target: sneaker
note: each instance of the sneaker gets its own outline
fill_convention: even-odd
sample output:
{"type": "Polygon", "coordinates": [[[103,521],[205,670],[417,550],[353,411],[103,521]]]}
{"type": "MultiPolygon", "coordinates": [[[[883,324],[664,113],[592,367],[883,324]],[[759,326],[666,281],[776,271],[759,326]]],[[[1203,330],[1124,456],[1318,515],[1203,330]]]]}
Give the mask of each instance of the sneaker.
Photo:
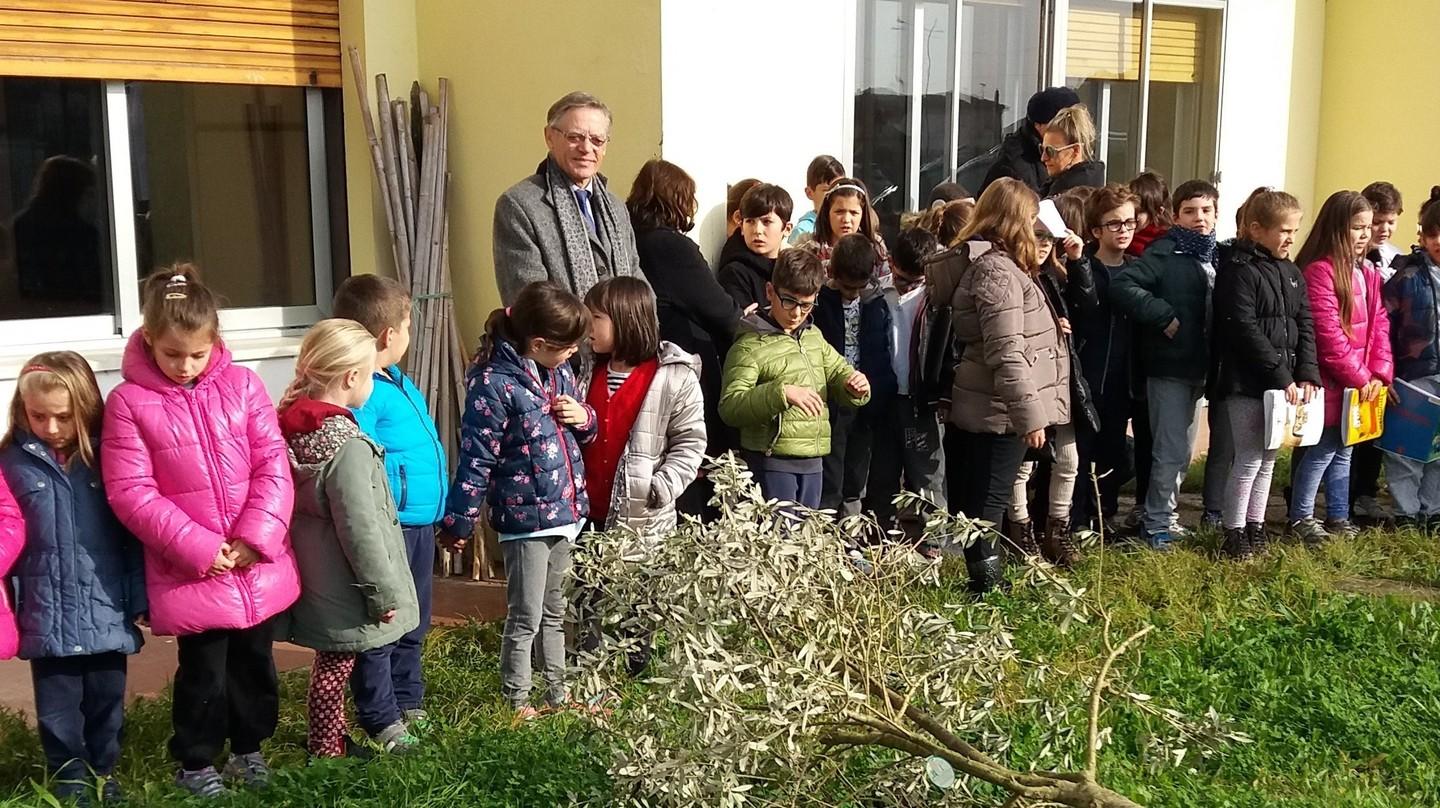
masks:
{"type": "Polygon", "coordinates": [[[1182,525],[1177,514],[1171,516],[1170,523],[1169,532],[1174,540],[1180,540],[1189,537],[1190,530],[1182,525]]]}
{"type": "Polygon", "coordinates": [[[1403,515],[1398,515],[1395,519],[1395,527],[1397,531],[1402,530],[1412,530],[1423,533],[1426,531],[1426,520],[1424,516],[1418,515],[1413,516],[1403,515]]]}
{"type": "Polygon", "coordinates": [[[1163,530],[1147,533],[1144,537],[1147,544],[1152,550],[1160,552],[1171,552],[1174,548],[1172,534],[1168,531],[1163,530]]]}
{"type": "Polygon", "coordinates": [[[1393,514],[1373,496],[1359,496],[1351,506],[1351,516],[1354,521],[1365,523],[1381,523],[1388,522],[1394,518],[1393,514]]]}
{"type": "Polygon", "coordinates": [[[1201,526],[1203,530],[1219,531],[1224,530],[1222,512],[1214,510],[1205,510],[1202,515],[1201,526]]]}
{"type": "Polygon", "coordinates": [[[855,570],[862,575],[871,576],[875,571],[873,564],[866,559],[862,551],[857,548],[851,548],[846,551],[846,559],[855,570]]]}
{"type": "Polygon", "coordinates": [[[542,717],[543,713],[536,708],[530,705],[525,705],[516,709],[511,722],[512,729],[526,723],[542,717]]]}
{"type": "Polygon", "coordinates": [[[1306,545],[1317,546],[1329,540],[1331,536],[1320,522],[1312,517],[1289,522],[1288,531],[1291,535],[1303,540],[1306,545]]]}
{"type": "Polygon", "coordinates": [[[251,789],[263,789],[269,786],[271,771],[260,751],[239,755],[231,754],[222,772],[224,779],[251,789]]]}
{"type": "Polygon", "coordinates": [[[408,730],[416,736],[428,733],[433,727],[433,723],[425,710],[418,708],[403,710],[403,720],[408,730]]]}
{"type": "Polygon", "coordinates": [[[118,780],[112,775],[103,779],[100,790],[101,796],[101,801],[103,805],[117,805],[124,802],[124,794],[118,780]]]}
{"type": "Polygon", "coordinates": [[[209,799],[217,799],[225,797],[230,793],[225,784],[219,772],[212,766],[208,766],[199,770],[182,770],[177,773],[176,784],[193,796],[209,799]]]}
{"type": "Polygon", "coordinates": [[[375,741],[380,747],[382,751],[388,754],[404,754],[411,751],[419,744],[419,740],[411,733],[404,721],[397,721],[383,729],[374,736],[375,741]]]}
{"type": "Polygon", "coordinates": [[[1268,550],[1268,536],[1264,522],[1247,523],[1245,528],[1246,538],[1251,557],[1264,555],[1268,550]]]}
{"type": "Polygon", "coordinates": [[[1360,533],[1360,529],[1354,523],[1349,520],[1333,520],[1327,520],[1324,524],[1324,530],[1332,536],[1348,539],[1353,539],[1358,537],[1360,533]]]}
{"type": "Polygon", "coordinates": [[[91,808],[93,804],[92,796],[95,792],[92,785],[88,780],[73,779],[54,781],[51,787],[51,792],[58,804],[72,805],[76,808],[91,808]]]}
{"type": "Polygon", "coordinates": [[[1224,557],[1228,559],[1237,561],[1244,560],[1251,555],[1245,528],[1224,528],[1224,538],[1221,550],[1224,557]]]}

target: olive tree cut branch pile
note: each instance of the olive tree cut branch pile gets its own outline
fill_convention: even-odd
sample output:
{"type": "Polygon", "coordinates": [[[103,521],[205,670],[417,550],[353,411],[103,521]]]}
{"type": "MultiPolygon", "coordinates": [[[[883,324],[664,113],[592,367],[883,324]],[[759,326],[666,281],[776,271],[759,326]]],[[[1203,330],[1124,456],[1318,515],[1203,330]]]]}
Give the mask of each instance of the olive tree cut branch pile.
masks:
{"type": "MultiPolygon", "coordinates": [[[[1101,671],[1060,714],[1088,719],[1088,734],[1070,736],[1086,766],[1073,772],[1034,768],[1006,759],[1010,742],[995,714],[997,693],[1025,688],[1027,668],[1051,669],[1043,660],[1023,659],[997,607],[967,599],[936,606],[943,566],[923,561],[907,544],[866,553],[875,569],[860,571],[845,555],[846,542],[875,528],[862,517],[838,523],[827,512],[790,513],[763,498],[743,467],[727,455],[710,468],[721,518],[706,526],[690,521],[660,540],[618,531],[588,541],[578,557],[576,582],[604,621],[600,647],[581,655],[577,689],[587,697],[622,692],[624,701],[602,721],[617,742],[612,774],[631,802],[653,805],[821,805],[820,792],[853,775],[852,755],[889,756],[888,766],[857,790],[892,804],[959,803],[980,792],[1011,797],[1011,804],[1119,808],[1137,803],[1099,783],[1095,751],[1107,734],[1098,728],[1107,675],[1147,628],[1108,648],[1101,671]],[[637,681],[625,673],[630,657],[653,640],[656,651],[637,681]]],[[[1055,623],[1087,622],[1083,592],[1074,589],[1050,567],[1031,567],[1025,585],[1050,587],[1055,623]]],[[[924,530],[962,546],[987,526],[934,511],[924,530]]]]}

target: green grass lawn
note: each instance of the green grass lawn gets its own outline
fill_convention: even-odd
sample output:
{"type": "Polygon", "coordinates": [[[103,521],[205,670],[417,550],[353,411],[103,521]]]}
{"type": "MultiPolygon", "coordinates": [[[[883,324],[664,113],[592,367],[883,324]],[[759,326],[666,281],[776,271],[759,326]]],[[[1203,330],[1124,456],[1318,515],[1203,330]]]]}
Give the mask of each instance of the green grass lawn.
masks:
{"type": "MultiPolygon", "coordinates": [[[[1212,537],[1204,537],[1169,557],[1114,549],[1092,554],[1073,578],[1106,607],[1118,635],[1149,621],[1158,627],[1119,666],[1116,687],[1151,695],[1155,703],[1199,717],[1212,707],[1254,743],[1224,745],[1208,758],[1193,749],[1179,766],[1156,766],[1145,760],[1146,740],[1158,730],[1155,719],[1123,701],[1112,701],[1104,717],[1114,734],[1101,756],[1101,780],[1148,806],[1396,807],[1440,805],[1440,621],[1428,599],[1440,585],[1440,555],[1434,541],[1409,533],[1373,533],[1314,553],[1285,545],[1261,562],[1237,566],[1211,560],[1212,537]]],[[[606,737],[583,720],[560,716],[512,730],[498,695],[498,633],[492,626],[434,631],[426,655],[430,709],[440,724],[421,751],[404,758],[305,766],[304,673],[284,676],[281,726],[268,751],[279,772],[271,793],[233,799],[233,805],[356,806],[536,806],[625,804],[611,795],[606,737]]],[[[1054,624],[1043,591],[1019,589],[1009,595],[993,595],[1013,624],[1022,651],[1047,658],[1055,669],[1038,694],[1074,708],[1044,714],[1021,689],[997,694],[996,725],[1011,737],[1010,758],[1053,766],[1081,753],[1086,682],[1103,650],[1097,624],[1077,625],[1063,635],[1054,624]]],[[[162,698],[132,707],[120,772],[135,805],[159,806],[179,803],[164,747],[168,731],[168,702],[162,698]]],[[[0,796],[0,805],[44,805],[38,741],[17,715],[0,715],[0,796]]],[[[944,586],[922,596],[952,603],[963,588],[962,570],[948,569],[944,586]]],[[[857,805],[840,782],[815,803],[857,805]]],[[[867,758],[852,763],[850,775],[864,774],[867,758]]]]}

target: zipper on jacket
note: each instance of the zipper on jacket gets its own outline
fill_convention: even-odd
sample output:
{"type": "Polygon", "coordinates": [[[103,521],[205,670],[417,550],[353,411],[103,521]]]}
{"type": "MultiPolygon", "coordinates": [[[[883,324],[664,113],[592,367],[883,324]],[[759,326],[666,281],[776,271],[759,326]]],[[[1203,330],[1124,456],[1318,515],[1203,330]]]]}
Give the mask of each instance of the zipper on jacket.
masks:
{"type": "Polygon", "coordinates": [[[400,464],[398,468],[398,473],[400,484],[400,489],[399,502],[397,508],[398,511],[404,511],[408,498],[408,482],[406,468],[405,464],[400,464]]]}
{"type": "MultiPolygon", "coordinates": [[[[200,443],[212,470],[219,469],[218,456],[213,443],[213,438],[204,427],[209,421],[201,416],[192,390],[186,389],[181,391],[189,407],[196,418],[197,435],[201,437],[200,443]]],[[[256,608],[247,570],[232,570],[231,574],[236,582],[236,588],[241,597],[246,616],[246,622],[252,625],[256,623],[258,612],[256,608]]],[[[230,521],[229,510],[221,493],[215,492],[217,511],[221,518],[222,525],[228,525],[230,521]]],[[[227,543],[232,537],[228,535],[224,537],[227,543]]],[[[229,533],[229,528],[223,528],[225,533],[229,533]]]]}
{"type": "MultiPolygon", "coordinates": [[[[773,456],[774,448],[778,443],[783,432],[783,424],[784,410],[776,416],[777,427],[775,435],[765,452],[766,457],[773,456]]],[[[806,364],[813,381],[818,374],[812,362],[801,346],[801,339],[799,335],[791,337],[797,350],[806,364]]],[[[822,376],[820,380],[822,389],[828,386],[822,376]]],[[[786,410],[790,407],[787,402],[786,410]]]]}
{"type": "MultiPolygon", "coordinates": [[[[566,472],[572,491],[572,497],[570,503],[572,514],[577,521],[580,519],[580,510],[578,506],[579,488],[576,484],[572,463],[569,453],[566,438],[566,427],[560,420],[554,409],[554,397],[559,395],[559,386],[557,382],[558,369],[552,369],[549,389],[550,415],[557,428],[557,437],[559,441],[559,448],[565,461],[566,472]]],[[[535,380],[544,393],[546,385],[538,378],[532,375],[531,378],[535,380]]],[[[525,368],[528,375],[530,369],[525,368]]]]}
{"type": "MultiPolygon", "coordinates": [[[[436,439],[432,446],[436,459],[441,491],[445,491],[448,487],[448,473],[440,447],[440,440],[437,427],[436,439]]],[[[398,384],[389,378],[389,374],[386,372],[381,374],[393,384],[397,384],[402,396],[410,405],[422,423],[429,418],[428,412],[422,412],[405,390],[404,383],[404,376],[398,384]]],[[[446,498],[442,495],[439,505],[440,510],[443,511],[446,498]]],[[[438,522],[444,513],[437,513],[434,521],[438,522]]],[[[405,506],[401,505],[397,510],[402,512],[405,506]]]]}

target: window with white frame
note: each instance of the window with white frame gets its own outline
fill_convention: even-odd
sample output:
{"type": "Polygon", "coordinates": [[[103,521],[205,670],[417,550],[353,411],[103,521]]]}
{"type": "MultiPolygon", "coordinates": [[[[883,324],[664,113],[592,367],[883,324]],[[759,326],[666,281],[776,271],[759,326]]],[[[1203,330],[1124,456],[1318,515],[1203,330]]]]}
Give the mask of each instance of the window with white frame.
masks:
{"type": "Polygon", "coordinates": [[[140,325],[138,285],[152,269],[180,261],[193,261],[226,303],[221,322],[227,333],[300,327],[315,322],[328,308],[332,282],[331,178],[340,161],[327,159],[327,107],[339,101],[315,88],[15,77],[0,76],[0,345],[10,348],[71,342],[99,342],[129,334],[140,325]]]}
{"type": "Polygon", "coordinates": [[[1097,147],[1112,179],[1127,180],[1146,167],[1160,172],[1174,183],[1193,178],[1215,178],[1225,5],[1219,0],[858,0],[853,172],[877,195],[894,188],[877,206],[886,233],[894,233],[902,212],[922,207],[936,183],[952,179],[977,192],[1003,138],[1024,123],[1028,98],[1043,86],[1064,84],[1075,88],[1096,119],[1102,137],[1097,147]]]}

